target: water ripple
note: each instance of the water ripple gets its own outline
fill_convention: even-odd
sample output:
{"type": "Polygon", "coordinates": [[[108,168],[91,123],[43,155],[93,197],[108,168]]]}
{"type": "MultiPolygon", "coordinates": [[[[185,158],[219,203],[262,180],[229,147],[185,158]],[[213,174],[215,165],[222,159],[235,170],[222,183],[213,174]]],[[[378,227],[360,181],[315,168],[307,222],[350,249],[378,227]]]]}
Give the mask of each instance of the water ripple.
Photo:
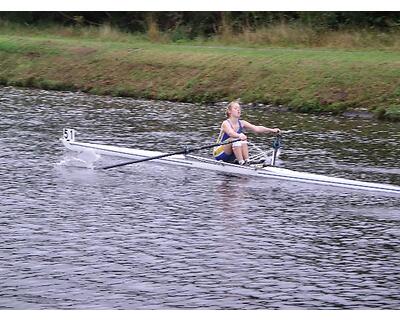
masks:
{"type": "MultiPolygon", "coordinates": [[[[176,145],[195,145],[212,142],[223,116],[224,105],[209,106],[97,96],[75,93],[7,88],[1,88],[0,151],[1,196],[0,235],[0,308],[5,309],[277,309],[398,309],[400,305],[399,245],[400,199],[391,196],[278,181],[266,181],[146,163],[105,172],[58,165],[71,157],[58,142],[63,127],[75,127],[81,140],[165,151],[176,150],[176,145]]],[[[244,107],[245,114],[252,122],[292,129],[286,136],[282,164],[290,168],[361,179],[371,178],[400,185],[398,161],[400,157],[399,125],[303,115],[272,113],[264,107],[244,107]]],[[[253,141],[266,147],[270,145],[270,138],[252,136],[253,141]]],[[[109,163],[117,160],[103,157],[97,161],[109,163]]]]}

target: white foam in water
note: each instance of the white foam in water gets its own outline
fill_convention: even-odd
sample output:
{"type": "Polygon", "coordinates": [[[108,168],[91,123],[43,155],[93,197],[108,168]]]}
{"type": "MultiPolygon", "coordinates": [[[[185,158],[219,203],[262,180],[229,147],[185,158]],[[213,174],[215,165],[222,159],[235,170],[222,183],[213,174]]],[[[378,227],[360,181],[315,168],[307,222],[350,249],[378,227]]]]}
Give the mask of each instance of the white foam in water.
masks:
{"type": "Polygon", "coordinates": [[[94,167],[94,163],[100,159],[100,155],[97,154],[92,151],[86,151],[80,153],[73,156],[71,154],[67,154],[65,158],[58,163],[56,164],[60,166],[76,167],[93,169],[94,167]]]}

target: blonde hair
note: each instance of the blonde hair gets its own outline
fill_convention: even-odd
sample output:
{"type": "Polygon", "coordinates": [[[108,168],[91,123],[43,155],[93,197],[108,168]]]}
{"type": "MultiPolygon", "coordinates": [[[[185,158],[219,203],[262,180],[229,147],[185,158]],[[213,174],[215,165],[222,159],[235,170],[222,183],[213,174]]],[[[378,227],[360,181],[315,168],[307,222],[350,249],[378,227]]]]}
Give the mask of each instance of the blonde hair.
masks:
{"type": "Polygon", "coordinates": [[[226,109],[226,112],[225,113],[227,118],[231,117],[230,116],[230,112],[232,108],[235,104],[238,104],[240,106],[239,102],[240,104],[239,100],[235,100],[231,101],[228,105],[226,109]]]}

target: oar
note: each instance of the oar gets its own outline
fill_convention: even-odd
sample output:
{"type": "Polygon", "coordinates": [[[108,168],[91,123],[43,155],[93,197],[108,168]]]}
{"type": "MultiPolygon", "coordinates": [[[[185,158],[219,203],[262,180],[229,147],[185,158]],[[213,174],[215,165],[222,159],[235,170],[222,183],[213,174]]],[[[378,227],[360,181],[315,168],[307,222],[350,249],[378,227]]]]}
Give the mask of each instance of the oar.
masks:
{"type": "Polygon", "coordinates": [[[167,153],[156,156],[143,158],[144,159],[133,160],[113,165],[101,167],[97,167],[95,168],[96,170],[103,169],[109,169],[122,166],[153,160],[159,159],[175,155],[186,154],[193,152],[195,152],[201,150],[215,147],[232,143],[239,141],[240,141],[240,139],[236,139],[228,142],[226,142],[214,144],[202,146],[195,148],[184,148],[183,150],[175,152],[167,153]]]}
{"type": "Polygon", "coordinates": [[[271,165],[274,166],[275,166],[276,159],[278,151],[281,148],[282,144],[282,137],[280,133],[279,132],[276,136],[272,146],[273,146],[273,155],[271,161],[271,165]]]}

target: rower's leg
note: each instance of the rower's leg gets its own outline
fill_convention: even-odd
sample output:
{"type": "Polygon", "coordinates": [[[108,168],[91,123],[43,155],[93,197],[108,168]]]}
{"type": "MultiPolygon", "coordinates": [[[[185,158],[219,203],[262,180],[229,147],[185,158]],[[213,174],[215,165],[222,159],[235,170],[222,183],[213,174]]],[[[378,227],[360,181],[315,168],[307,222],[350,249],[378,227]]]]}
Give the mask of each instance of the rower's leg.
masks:
{"type": "Polygon", "coordinates": [[[243,164],[246,159],[247,161],[249,157],[248,146],[246,142],[240,142],[240,141],[232,144],[224,145],[224,153],[229,155],[230,154],[234,153],[236,160],[240,163],[238,164],[243,164]]]}
{"type": "Polygon", "coordinates": [[[224,145],[224,153],[228,155],[231,155],[233,153],[232,146],[231,144],[226,144],[228,145],[224,145]]]}
{"type": "Polygon", "coordinates": [[[237,160],[240,164],[243,163],[244,159],[243,157],[243,153],[242,146],[234,146],[233,149],[233,153],[234,153],[237,160]]]}
{"type": "Polygon", "coordinates": [[[247,141],[246,140],[243,144],[242,142],[242,153],[243,159],[249,161],[249,153],[247,141]]]}

